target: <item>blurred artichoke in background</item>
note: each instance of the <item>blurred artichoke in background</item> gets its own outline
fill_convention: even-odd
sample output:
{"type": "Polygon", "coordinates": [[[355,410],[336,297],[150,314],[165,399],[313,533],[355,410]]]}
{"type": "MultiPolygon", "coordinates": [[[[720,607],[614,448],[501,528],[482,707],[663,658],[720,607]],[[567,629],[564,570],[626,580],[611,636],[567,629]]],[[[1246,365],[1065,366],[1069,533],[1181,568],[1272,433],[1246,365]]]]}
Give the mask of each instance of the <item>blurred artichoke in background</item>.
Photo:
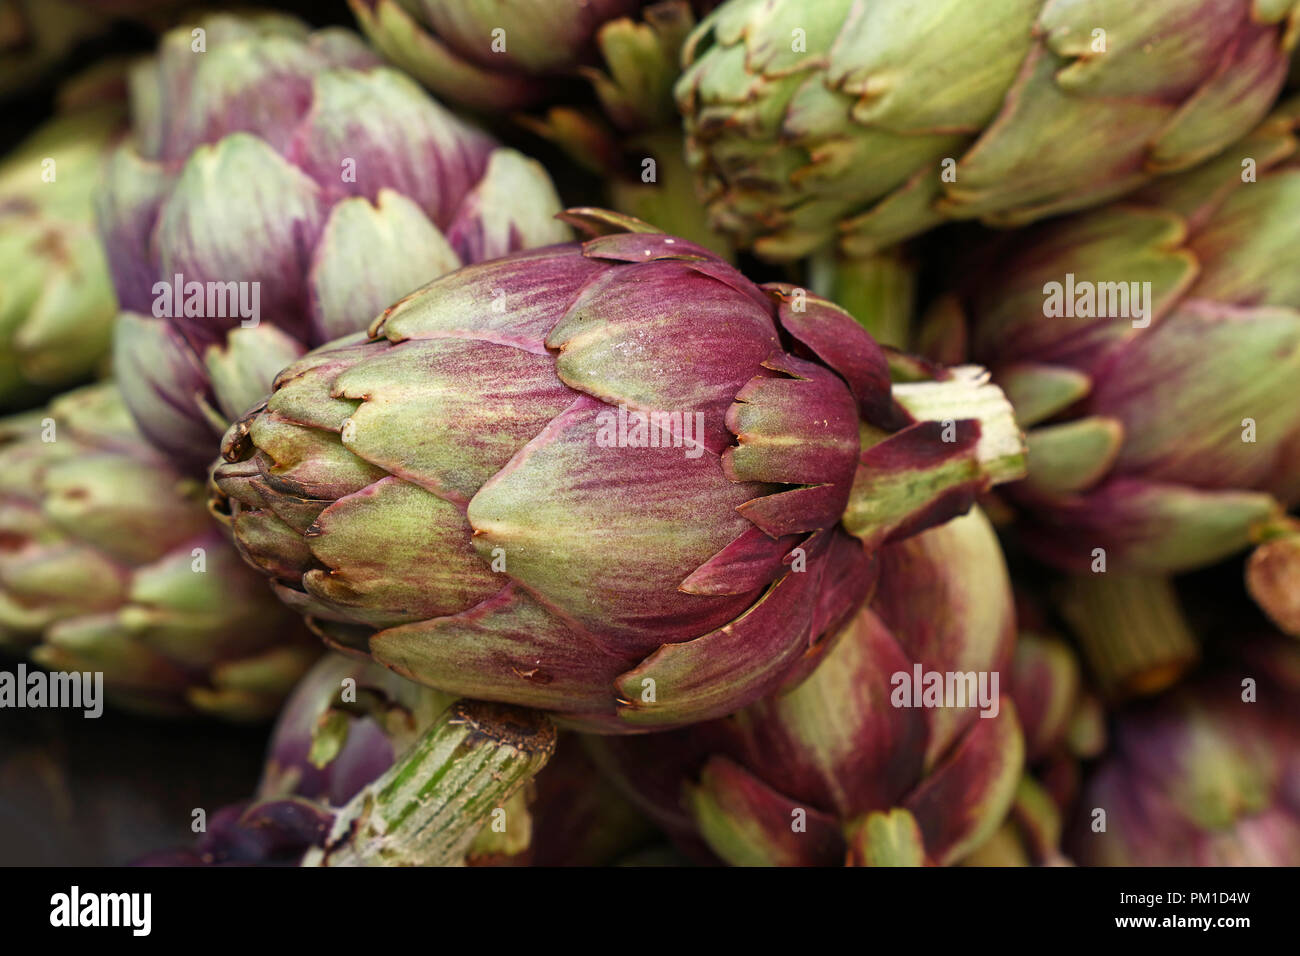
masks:
{"type": "Polygon", "coordinates": [[[1220,158],[1188,173],[1162,180],[1112,206],[1047,223],[1013,236],[975,264],[956,294],[933,309],[923,335],[926,352],[949,361],[959,356],[989,365],[1015,405],[1019,422],[1030,427],[1031,468],[1026,480],[1006,491],[1022,513],[1021,536],[1038,556],[1066,570],[1089,571],[1102,547],[1107,571],[1172,572],[1208,565],[1248,546],[1253,526],[1277,517],[1282,506],[1300,502],[1300,274],[1292,262],[1300,237],[1300,161],[1295,134],[1300,102],[1291,102],[1220,158]]]}
{"type": "Polygon", "coordinates": [[[1003,822],[1024,767],[1024,741],[1010,696],[999,686],[1013,646],[1015,624],[1010,582],[994,532],[983,514],[977,511],[881,551],[880,587],[872,601],[819,656],[805,664],[813,669],[804,679],[724,719],[669,733],[592,741],[600,762],[675,837],[732,865],[881,865],[952,864],[983,844],[1003,822]],[[931,700],[932,674],[942,682],[931,700]],[[943,686],[961,689],[949,700],[943,686]]]}
{"type": "Polygon", "coordinates": [[[702,22],[685,46],[677,99],[687,127],[689,160],[696,171],[714,226],[767,259],[790,260],[835,242],[852,255],[865,255],[951,219],[977,219],[1008,227],[1111,199],[1157,176],[1201,163],[1244,135],[1263,117],[1285,81],[1297,7],[1295,0],[1090,0],[1055,4],[1039,0],[931,0],[923,5],[904,0],[728,0],[702,22]]]}
{"type": "Polygon", "coordinates": [[[103,32],[108,28],[110,18],[81,4],[67,0],[0,0],[0,96],[10,95],[25,86],[45,79],[58,63],[71,52],[78,42],[103,32]]]}
{"type": "Polygon", "coordinates": [[[700,14],[715,5],[717,0],[490,0],[417,0],[348,0],[363,31],[388,60],[409,73],[446,102],[493,116],[512,111],[513,120],[560,146],[573,161],[602,180],[607,203],[614,209],[654,223],[664,230],[728,256],[731,245],[709,225],[685,160],[682,126],[671,91],[680,73],[680,50],[700,14]],[[545,106],[544,112],[519,112],[545,106]]]}
{"type": "Polygon", "coordinates": [[[1221,668],[1156,700],[1133,705],[1115,719],[1111,750],[1093,772],[1082,797],[1070,849],[1080,863],[1095,866],[1300,866],[1300,809],[1296,789],[1300,774],[1300,649],[1279,639],[1254,645],[1239,663],[1221,668]]]}
{"type": "Polygon", "coordinates": [[[597,237],[462,268],[402,299],[363,333],[320,347],[279,374],[271,397],[230,428],[213,479],[213,508],[229,525],[240,550],[331,645],[366,652],[403,675],[451,693],[545,710],[572,726],[609,732],[659,728],[720,716],[756,699],[867,598],[873,578],[871,549],[966,511],[978,491],[1022,474],[1020,436],[1002,396],[971,368],[891,390],[886,356],[849,316],[832,304],[779,284],[760,287],[699,246],[602,210],[572,210],[566,217],[597,237]]]}
{"type": "Polygon", "coordinates": [[[599,30],[610,21],[631,17],[650,4],[642,0],[408,0],[348,0],[363,31],[383,55],[443,99],[484,112],[518,109],[556,98],[565,83],[596,62],[599,30]]]}
{"type": "Polygon", "coordinates": [[[60,111],[0,162],[0,258],[6,265],[0,280],[0,409],[15,410],[38,403],[57,390],[87,379],[106,362],[117,307],[105,257],[94,227],[93,191],[101,179],[101,166],[112,144],[126,128],[121,65],[107,64],[72,81],[62,91],[60,111]]]}
{"type": "MultiPolygon", "coordinates": [[[[931,308],[920,338],[925,353],[948,362],[968,358],[990,367],[1029,429],[1030,475],[1003,495],[1016,508],[1018,536],[1037,557],[1077,575],[1063,592],[1062,607],[1082,642],[1105,693],[1121,694],[1159,691],[1195,662],[1196,647],[1170,585],[1159,577],[1219,562],[1285,523],[1283,509],[1300,502],[1300,286],[1292,259],[1300,237],[1300,160],[1295,133],[1300,104],[1289,100],[1244,140],[1195,170],[1160,180],[1109,206],[1039,225],[989,244],[962,263],[954,288],[931,308]]],[[[1255,569],[1256,593],[1285,618],[1286,543],[1278,542],[1269,567],[1255,569]]]]}
{"type": "Polygon", "coordinates": [[[1058,865],[1070,863],[1061,850],[1064,822],[1072,816],[1081,783],[1081,761],[1096,756],[1105,745],[1104,713],[1099,700],[1085,688],[1080,663],[1073,649],[1064,640],[1046,631],[1037,606],[1018,600],[1019,629],[1011,671],[1010,691],[1024,735],[1026,768],[1005,821],[996,833],[961,861],[964,865],[1058,865]]]}
{"type": "Polygon", "coordinates": [[[68,393],[44,409],[0,421],[0,643],[53,670],[102,672],[109,700],[141,712],[167,714],[202,712],[239,720],[269,717],[317,652],[311,640],[242,562],[204,511],[197,483],[181,477],[136,432],[115,385],[103,384],[68,393]]]}
{"type": "Polygon", "coordinates": [[[288,16],[268,14],[242,17],[216,15],[165,35],[159,54],[131,74],[133,139],[113,155],[98,203],[100,225],[122,309],[113,360],[127,403],[148,439],[194,472],[209,462],[218,438],[229,422],[266,394],[275,373],[312,345],[359,329],[400,295],[462,264],[569,237],[554,217],[559,202],[543,168],[452,116],[402,73],[386,69],[357,35],[335,27],[314,32],[288,16]]]}

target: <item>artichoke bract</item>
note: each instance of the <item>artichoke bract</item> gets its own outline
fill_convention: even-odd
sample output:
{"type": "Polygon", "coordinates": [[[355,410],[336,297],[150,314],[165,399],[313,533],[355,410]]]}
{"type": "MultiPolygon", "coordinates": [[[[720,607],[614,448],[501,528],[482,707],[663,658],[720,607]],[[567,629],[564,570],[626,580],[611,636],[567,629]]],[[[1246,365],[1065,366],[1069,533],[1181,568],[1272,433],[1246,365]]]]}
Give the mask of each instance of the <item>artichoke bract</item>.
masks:
{"type": "Polygon", "coordinates": [[[1020,434],[1001,395],[972,367],[892,388],[887,356],[846,312],[802,290],[779,284],[759,287],[705,249],[603,210],[572,210],[566,217],[595,237],[465,267],[403,298],[362,333],[319,348],[279,373],[271,396],[230,428],[213,475],[213,511],[230,525],[237,546],[332,646],[364,652],[404,675],[448,692],[546,710],[570,725],[608,731],[656,728],[719,716],[755,699],[848,617],[871,589],[873,548],[966,511],[979,490],[1022,473],[1020,434]]]}
{"type": "Polygon", "coordinates": [[[45,410],[0,420],[0,645],[24,653],[50,670],[102,672],[106,696],[123,707],[156,714],[208,713],[233,719],[260,719],[272,716],[286,693],[319,652],[298,621],[268,593],[264,582],[247,568],[205,512],[198,482],[180,476],[136,431],[114,384],[85,387],[58,398],[45,410]]]}
{"type": "Polygon", "coordinates": [[[40,402],[59,389],[85,381],[107,361],[117,306],[105,256],[94,227],[93,190],[100,178],[100,167],[113,143],[125,129],[125,106],[104,87],[114,79],[101,70],[81,78],[62,92],[67,106],[0,162],[0,260],[6,264],[0,279],[0,410],[17,410],[40,402]]]}
{"type": "Polygon", "coordinates": [[[1111,199],[1156,176],[1203,162],[1246,133],[1263,117],[1285,81],[1297,7],[1295,0],[1164,0],[1051,3],[1040,0],[932,0],[921,6],[908,0],[727,0],[702,22],[685,46],[677,97],[688,135],[688,152],[714,225],[767,259],[793,259],[835,242],[852,255],[865,255],[948,220],[977,218],[991,225],[1011,226],[1111,199]]]}
{"type": "Polygon", "coordinates": [[[1300,812],[1295,801],[1295,780],[1300,768],[1300,653],[1280,638],[1252,649],[1286,663],[1271,674],[1258,659],[1222,669],[1156,700],[1132,706],[1115,719],[1112,749],[1093,771],[1082,797],[1069,848],[1082,864],[1096,866],[1300,866],[1300,812]]]}
{"type": "Polygon", "coordinates": [[[1025,230],[979,260],[930,313],[922,334],[926,353],[949,360],[962,356],[990,367],[1027,427],[1031,463],[1027,480],[1005,490],[1019,512],[1021,537],[1037,556],[1065,570],[1159,574],[1205,566],[1247,547],[1260,528],[1279,519],[1282,508],[1300,502],[1300,286],[1293,260],[1300,233],[1300,162],[1295,135],[1300,104],[1289,102],[1236,147],[1193,171],[1152,184],[1121,202],[1025,230]]]}
{"type": "Polygon", "coordinates": [[[1011,699],[997,677],[1008,664],[1016,632],[1008,574],[993,529],[980,511],[881,550],[880,589],[801,681],[725,719],[667,733],[593,741],[597,759],[686,849],[704,850],[731,865],[949,864],[980,846],[1002,824],[1023,771],[1024,742],[1011,699]]]}
{"type": "Polygon", "coordinates": [[[158,56],[137,66],[130,78],[133,137],[112,156],[98,203],[99,221],[122,309],[115,340],[114,364],[132,412],[151,441],[191,469],[201,470],[229,422],[265,395],[274,374],[309,347],[359,329],[398,296],[462,264],[569,237],[553,216],[560,205],[544,168],[454,117],[404,75],[383,66],[358,35],[338,28],[312,32],[292,18],[269,14],[249,17],[215,16],[165,34],[158,56]]]}

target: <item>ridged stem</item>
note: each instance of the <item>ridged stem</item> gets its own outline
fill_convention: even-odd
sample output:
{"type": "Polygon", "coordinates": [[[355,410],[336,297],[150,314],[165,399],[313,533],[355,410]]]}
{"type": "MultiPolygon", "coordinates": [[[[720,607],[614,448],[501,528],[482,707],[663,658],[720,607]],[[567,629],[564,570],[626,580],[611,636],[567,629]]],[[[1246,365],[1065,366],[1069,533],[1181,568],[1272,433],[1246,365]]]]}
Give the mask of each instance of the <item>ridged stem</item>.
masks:
{"type": "Polygon", "coordinates": [[[303,866],[435,866],[460,865],[476,836],[495,808],[500,807],[546,764],[555,748],[556,730],[547,717],[536,712],[484,702],[462,700],[455,702],[385,774],[365,788],[339,811],[326,844],[309,852],[303,866]]]}
{"type": "Polygon", "coordinates": [[[850,258],[826,252],[813,256],[809,263],[809,282],[814,292],[841,305],[881,344],[904,349],[909,347],[915,304],[916,271],[896,248],[873,256],[850,258]]]}
{"type": "Polygon", "coordinates": [[[1198,642],[1187,623],[1171,581],[1163,576],[1105,574],[1073,575],[1062,585],[1058,607],[1072,629],[1103,694],[1113,699],[1154,694],[1175,683],[1199,658],[1198,642]]]}

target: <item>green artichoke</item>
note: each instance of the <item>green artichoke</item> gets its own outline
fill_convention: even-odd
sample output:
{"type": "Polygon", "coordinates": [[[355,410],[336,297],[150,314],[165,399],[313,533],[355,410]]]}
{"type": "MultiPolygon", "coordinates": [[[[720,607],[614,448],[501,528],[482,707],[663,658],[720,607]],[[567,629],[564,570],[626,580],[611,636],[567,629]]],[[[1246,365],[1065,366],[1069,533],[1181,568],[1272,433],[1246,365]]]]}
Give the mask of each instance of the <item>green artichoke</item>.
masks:
{"type": "Polygon", "coordinates": [[[1300,650],[1277,639],[1252,648],[1251,660],[1224,667],[1164,697],[1127,708],[1115,721],[1112,748],[1089,778],[1070,843],[1071,852],[1082,864],[1096,866],[1300,866],[1300,810],[1296,798],[1296,780],[1300,770],[1300,650]],[[1260,668],[1270,657],[1274,666],[1260,668]]]}
{"type": "Polygon", "coordinates": [[[574,210],[567,217],[597,237],[465,267],[407,296],[374,321],[369,331],[323,346],[282,371],[269,398],[230,428],[213,475],[213,507],[248,560],[274,580],[277,591],[333,646],[365,652],[403,675],[447,692],[547,710],[571,726],[613,732],[683,724],[731,712],[779,684],[788,670],[852,613],[871,590],[873,548],[964,512],[981,489],[1021,474],[1020,438],[1003,398],[971,367],[891,390],[886,356],[846,312],[797,288],[755,285],[712,253],[639,222],[597,210],[574,210]]]}
{"type": "Polygon", "coordinates": [[[977,511],[881,551],[880,587],[875,596],[814,663],[813,671],[801,682],[724,719],[666,733],[592,741],[599,761],[681,842],[734,865],[950,864],[984,844],[1003,821],[1023,772],[1025,744],[1011,697],[998,689],[1015,637],[1014,607],[1006,568],[992,526],[977,511]],[[932,688],[960,688],[953,697],[932,688]]]}
{"type": "Polygon", "coordinates": [[[1014,226],[1115,198],[1156,176],[1202,163],[1245,134],[1263,117],[1285,81],[1298,6],[1294,0],[1084,0],[1062,4],[1043,0],[930,0],[922,5],[908,0],[727,0],[701,23],[683,49],[685,69],[676,91],[688,136],[688,153],[714,226],[767,259],[790,260],[836,242],[851,255],[865,255],[951,219],[978,219],[992,225],[1014,226]]]}
{"type": "Polygon", "coordinates": [[[211,713],[236,720],[271,717],[284,695],[317,654],[312,642],[243,564],[204,511],[197,483],[179,476],[136,432],[115,385],[103,384],[67,393],[45,409],[0,421],[0,644],[53,670],[103,672],[105,693],[118,704],[148,713],[211,713]]]}
{"type": "Polygon", "coordinates": [[[189,470],[201,470],[229,422],[264,396],[275,373],[311,346],[359,329],[401,294],[466,262],[569,237],[553,216],[560,204],[543,168],[452,116],[403,74],[384,67],[357,35],[338,28],[313,32],[293,18],[269,14],[243,17],[216,15],[165,35],[158,56],[139,65],[131,75],[133,138],[113,155],[98,203],[100,225],[121,307],[113,361],[128,404],[148,439],[189,470]]]}
{"type": "Polygon", "coordinates": [[[110,347],[112,324],[117,308],[103,250],[95,232],[92,194],[108,149],[124,128],[124,106],[114,96],[77,98],[88,88],[102,88],[104,74],[100,71],[65,91],[67,106],[0,162],[0,259],[7,265],[0,279],[0,409],[14,410],[35,405],[59,389],[89,378],[105,361],[110,347]]]}

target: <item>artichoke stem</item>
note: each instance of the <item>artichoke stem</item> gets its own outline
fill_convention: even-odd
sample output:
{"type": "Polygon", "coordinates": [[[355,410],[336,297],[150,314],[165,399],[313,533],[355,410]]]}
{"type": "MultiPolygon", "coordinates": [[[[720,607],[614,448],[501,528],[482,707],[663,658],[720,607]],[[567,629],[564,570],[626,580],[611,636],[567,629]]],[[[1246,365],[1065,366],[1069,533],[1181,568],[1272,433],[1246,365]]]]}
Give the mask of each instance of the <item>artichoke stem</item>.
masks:
{"type": "Polygon", "coordinates": [[[1199,660],[1199,646],[1185,619],[1171,581],[1164,576],[1103,574],[1071,576],[1060,591],[1059,609],[1072,628],[1102,692],[1112,700],[1154,694],[1172,685],[1199,660]]]}
{"type": "Polygon", "coordinates": [[[916,421],[894,434],[874,435],[863,428],[863,451],[843,518],[846,529],[872,547],[923,531],[968,511],[979,495],[993,485],[1023,478],[1026,472],[1026,445],[1010,404],[1002,390],[989,381],[989,373],[976,365],[954,367],[948,379],[895,383],[892,396],[916,421]]]}
{"type": "Polygon", "coordinates": [[[512,796],[545,765],[554,751],[557,731],[541,713],[487,702],[463,700],[455,702],[385,774],[365,788],[339,811],[326,844],[307,853],[303,866],[434,866],[459,865],[496,808],[504,808],[512,796]]]}
{"type": "Polygon", "coordinates": [[[809,263],[809,282],[814,292],[841,305],[881,344],[907,350],[911,341],[911,327],[916,295],[916,269],[896,247],[873,256],[849,257],[825,251],[812,256],[809,263]]]}

